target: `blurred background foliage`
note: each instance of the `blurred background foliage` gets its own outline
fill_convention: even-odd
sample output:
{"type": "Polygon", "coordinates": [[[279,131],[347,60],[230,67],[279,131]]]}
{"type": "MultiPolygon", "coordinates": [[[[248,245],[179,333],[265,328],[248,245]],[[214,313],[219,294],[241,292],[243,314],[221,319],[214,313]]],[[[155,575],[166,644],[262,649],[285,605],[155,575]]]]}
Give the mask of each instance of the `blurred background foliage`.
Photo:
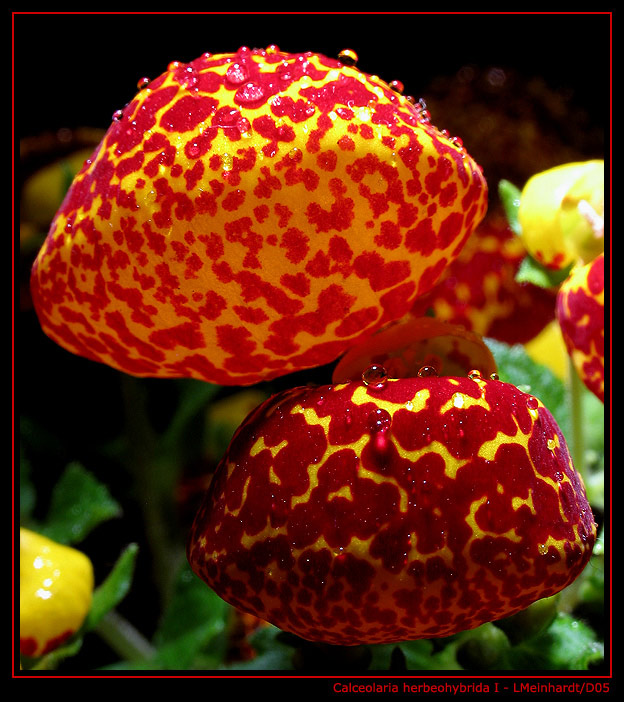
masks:
{"type": "MultiPolygon", "coordinates": [[[[245,389],[219,387],[191,380],[137,379],[68,353],[42,335],[28,292],[28,272],[52,217],[81,162],[101,139],[114,111],[131,99],[140,76],[156,77],[172,60],[189,61],[205,51],[215,53],[274,44],[287,51],[318,51],[334,57],[345,47],[357,51],[361,70],[405,83],[405,92],[425,99],[434,124],[460,137],[483,169],[490,185],[490,210],[500,208],[497,185],[504,178],[519,187],[534,173],[567,161],[604,157],[609,116],[609,17],[604,15],[366,14],[268,15],[122,13],[86,14],[33,13],[14,16],[14,94],[16,229],[19,212],[19,236],[15,240],[16,328],[14,359],[19,451],[19,523],[86,552],[95,566],[96,589],[92,611],[80,632],[65,645],[37,661],[25,661],[23,666],[69,673],[104,670],[302,670],[310,672],[381,670],[605,670],[609,615],[604,606],[605,559],[604,420],[604,407],[588,392],[580,391],[584,430],[580,466],[602,535],[586,570],[570,588],[514,617],[445,639],[343,649],[307,643],[230,608],[190,572],[185,559],[185,536],[202,493],[233,432],[248,411],[271,394],[294,385],[331,382],[330,366],[245,389]]],[[[573,446],[570,383],[523,347],[487,340],[499,364],[501,379],[530,389],[552,412],[573,446]]]]}

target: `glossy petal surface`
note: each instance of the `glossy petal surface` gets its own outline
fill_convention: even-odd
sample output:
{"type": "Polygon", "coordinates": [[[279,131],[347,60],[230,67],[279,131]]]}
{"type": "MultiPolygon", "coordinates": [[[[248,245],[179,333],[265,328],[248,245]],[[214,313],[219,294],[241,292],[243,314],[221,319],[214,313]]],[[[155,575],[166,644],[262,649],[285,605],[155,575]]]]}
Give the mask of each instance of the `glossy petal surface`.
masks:
{"type": "Polygon", "coordinates": [[[33,657],[40,656],[58,647],[80,628],[90,608],[93,588],[93,567],[88,557],[78,550],[65,546],[21,527],[20,532],[20,650],[23,655],[33,657]]]}
{"type": "Polygon", "coordinates": [[[604,251],[604,232],[601,220],[604,210],[604,160],[593,160],[584,162],[568,163],[537,174],[528,180],[522,191],[518,213],[523,242],[531,256],[547,268],[558,270],[579,262],[586,263],[604,251]]]}
{"type": "Polygon", "coordinates": [[[589,264],[576,268],[561,286],[557,299],[557,316],[568,352],[576,369],[584,383],[600,400],[604,401],[604,255],[600,255],[589,264]]]}
{"type": "Polygon", "coordinates": [[[334,644],[351,645],[445,636],[517,612],[538,599],[556,593],[575,579],[588,561],[597,532],[580,477],[574,469],[563,437],[548,410],[536,399],[501,381],[449,377],[389,380],[377,387],[358,382],[314,388],[296,388],[269,399],[242,423],[216,473],[194,524],[187,551],[193,570],[229,603],[304,638],[334,644]]]}
{"type": "Polygon", "coordinates": [[[430,311],[439,319],[463,326],[479,335],[496,339],[509,344],[524,343],[534,338],[555,316],[555,292],[527,283],[518,283],[515,277],[521,262],[527,253],[521,239],[512,232],[504,220],[496,216],[488,217],[472,234],[457,259],[449,265],[436,285],[429,293],[417,299],[410,314],[420,317],[430,311]]]}
{"type": "Polygon", "coordinates": [[[422,111],[380,79],[321,55],[242,49],[235,54],[205,55],[187,64],[171,64],[168,71],[148,84],[116,117],[99,147],[78,175],[56,217],[32,273],[33,300],[45,333],[66,349],[138,376],[192,377],[223,384],[247,384],[332,361],[356,339],[405,314],[417,296],[430,289],[486,212],[487,188],[482,172],[467,153],[423,118],[422,111]]]}

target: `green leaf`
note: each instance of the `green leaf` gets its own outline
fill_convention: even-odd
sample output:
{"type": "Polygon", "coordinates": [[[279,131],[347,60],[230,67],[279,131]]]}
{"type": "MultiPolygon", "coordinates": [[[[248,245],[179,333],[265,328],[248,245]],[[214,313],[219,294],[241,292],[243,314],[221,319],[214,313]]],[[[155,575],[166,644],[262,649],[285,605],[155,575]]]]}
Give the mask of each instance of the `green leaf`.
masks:
{"type": "Polygon", "coordinates": [[[226,652],[226,638],[225,633],[230,606],[193,573],[186,563],[180,571],[176,580],[172,597],[153,639],[153,643],[157,649],[155,663],[159,669],[188,669],[198,653],[210,653],[217,661],[222,661],[226,652]]]}
{"type": "Polygon", "coordinates": [[[101,585],[94,590],[91,608],[83,628],[85,630],[93,630],[105,615],[119,604],[129,591],[133,578],[136,559],[138,552],[138,544],[131,543],[124,550],[106,579],[101,585]]]}
{"type": "Polygon", "coordinates": [[[62,544],[75,544],[80,542],[97,526],[102,522],[121,515],[121,507],[111,496],[106,486],[100,482],[79,463],[71,463],[65,470],[53,490],[48,515],[42,530],[46,536],[62,544]]]}
{"type": "Polygon", "coordinates": [[[551,289],[557,288],[569,275],[573,267],[573,263],[562,269],[556,270],[548,269],[533,258],[527,254],[522,260],[517,270],[515,277],[516,282],[521,283],[529,283],[542,288],[551,289]]]}
{"type": "Polygon", "coordinates": [[[37,659],[29,669],[34,670],[55,670],[62,661],[78,654],[82,646],[83,640],[82,636],[74,636],[64,644],[38,659],[37,659]]]}
{"type": "Polygon", "coordinates": [[[509,225],[513,232],[517,235],[521,235],[521,230],[518,218],[518,211],[520,203],[521,192],[517,187],[507,180],[500,180],[498,188],[499,196],[501,200],[509,225]]]}
{"type": "Polygon", "coordinates": [[[569,614],[560,612],[546,632],[515,647],[509,657],[509,661],[514,669],[551,670],[588,670],[590,665],[602,662],[604,658],[604,644],[599,641],[595,632],[585,623],[569,614]]]}

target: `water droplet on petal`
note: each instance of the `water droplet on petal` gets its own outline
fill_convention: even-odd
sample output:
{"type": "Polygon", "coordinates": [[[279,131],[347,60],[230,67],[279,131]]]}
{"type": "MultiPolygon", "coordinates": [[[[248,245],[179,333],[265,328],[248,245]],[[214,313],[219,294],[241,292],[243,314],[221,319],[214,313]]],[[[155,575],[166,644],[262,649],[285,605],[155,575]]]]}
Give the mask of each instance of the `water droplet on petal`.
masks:
{"type": "Polygon", "coordinates": [[[348,49],[343,49],[338,55],[338,60],[345,65],[350,66],[354,66],[358,60],[358,56],[356,52],[352,50],[348,49]]]}
{"type": "Polygon", "coordinates": [[[238,63],[236,63],[229,66],[226,72],[226,80],[230,83],[234,85],[240,85],[248,79],[248,73],[246,67],[238,63]]]}
{"type": "Polygon", "coordinates": [[[149,85],[151,81],[148,77],[143,77],[138,80],[137,85],[137,90],[141,90],[145,88],[149,85]]]}
{"type": "Polygon", "coordinates": [[[490,374],[489,378],[492,380],[498,380],[500,379],[498,373],[494,372],[490,374]]]}
{"type": "Polygon", "coordinates": [[[546,555],[548,552],[548,547],[544,544],[538,544],[538,551],[540,554],[541,555],[546,555]]]}
{"type": "Polygon", "coordinates": [[[553,453],[556,447],[556,441],[552,438],[547,440],[547,448],[553,453]]]}
{"type": "Polygon", "coordinates": [[[386,430],[390,425],[392,421],[392,418],[388,411],[382,408],[376,408],[368,417],[368,427],[370,431],[377,432],[386,430]]]}
{"type": "Polygon", "coordinates": [[[527,398],[526,405],[529,413],[533,419],[538,419],[539,413],[538,414],[539,401],[534,396],[530,396],[527,398]]]}
{"type": "Polygon", "coordinates": [[[425,365],[420,368],[417,374],[419,378],[430,377],[437,377],[438,374],[436,368],[432,366],[425,365]]]}
{"type": "Polygon", "coordinates": [[[478,380],[482,378],[481,372],[477,369],[473,369],[468,372],[468,377],[472,380],[478,380]]]}
{"type": "Polygon", "coordinates": [[[380,388],[384,386],[387,380],[388,376],[386,369],[382,366],[378,365],[370,365],[362,374],[362,380],[365,385],[380,388]]]}
{"type": "Polygon", "coordinates": [[[391,89],[396,92],[400,94],[402,94],[404,90],[404,85],[401,81],[395,80],[389,84],[391,89]]]}
{"type": "Polygon", "coordinates": [[[118,110],[117,110],[113,113],[112,118],[115,121],[119,121],[122,119],[123,115],[123,111],[120,109],[118,110]]]}
{"type": "Polygon", "coordinates": [[[249,82],[239,88],[235,94],[234,99],[237,104],[246,105],[250,105],[262,101],[265,96],[264,89],[255,83],[249,82]]]}
{"type": "Polygon", "coordinates": [[[464,148],[462,139],[459,137],[455,136],[450,139],[450,140],[456,147],[460,149],[460,150],[464,148]]]}

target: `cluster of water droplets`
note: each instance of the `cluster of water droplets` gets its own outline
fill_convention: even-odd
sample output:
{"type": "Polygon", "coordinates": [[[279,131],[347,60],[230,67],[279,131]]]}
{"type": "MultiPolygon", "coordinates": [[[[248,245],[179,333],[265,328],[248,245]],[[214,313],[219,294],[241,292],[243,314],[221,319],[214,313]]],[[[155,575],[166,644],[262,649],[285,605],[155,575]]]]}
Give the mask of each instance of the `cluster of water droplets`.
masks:
{"type": "MultiPolygon", "coordinates": [[[[380,389],[386,385],[389,375],[384,365],[372,364],[363,371],[361,377],[363,383],[367,386],[380,389]]],[[[480,370],[476,369],[470,369],[467,374],[468,378],[475,381],[487,379],[496,381],[500,379],[498,373],[492,372],[485,378],[480,370]]],[[[431,365],[422,365],[417,372],[417,377],[422,378],[428,378],[439,377],[439,373],[435,366],[431,365]]],[[[528,403],[529,408],[531,404],[531,399],[536,402],[535,409],[539,405],[537,399],[530,397],[528,403]]]]}

